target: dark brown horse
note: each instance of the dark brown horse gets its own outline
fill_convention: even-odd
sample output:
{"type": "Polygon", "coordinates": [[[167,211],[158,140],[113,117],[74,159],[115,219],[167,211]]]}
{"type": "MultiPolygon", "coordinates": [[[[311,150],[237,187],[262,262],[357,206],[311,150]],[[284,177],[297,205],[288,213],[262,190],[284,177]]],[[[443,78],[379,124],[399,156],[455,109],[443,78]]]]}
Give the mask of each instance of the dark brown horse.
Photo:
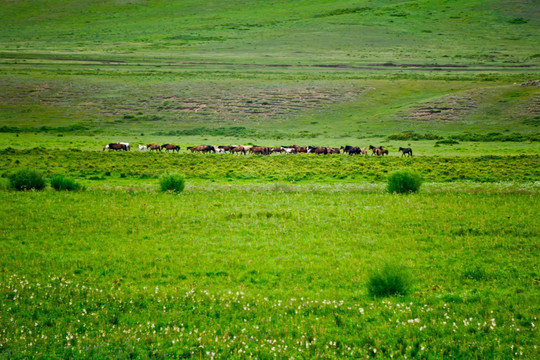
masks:
{"type": "Polygon", "coordinates": [[[180,149],[180,146],[172,144],[165,144],[161,146],[161,149],[163,149],[167,152],[171,151],[172,149],[173,153],[175,151],[179,153],[180,149]]]}
{"type": "Polygon", "coordinates": [[[399,147],[399,151],[403,152],[402,153],[402,158],[404,155],[413,156],[412,149],[410,148],[405,148],[399,147]]]}
{"type": "Polygon", "coordinates": [[[322,154],[328,154],[328,149],[327,147],[317,146],[310,146],[308,150],[309,153],[314,153],[319,155],[322,154]]]}
{"type": "Polygon", "coordinates": [[[105,150],[113,150],[118,151],[122,150],[124,151],[128,151],[127,145],[123,144],[115,143],[111,143],[107,145],[106,144],[103,148],[103,152],[105,150]]]}
{"type": "Polygon", "coordinates": [[[148,144],[147,147],[148,150],[153,151],[153,150],[157,151],[161,151],[161,146],[157,144],[148,144]]]}
{"type": "Polygon", "coordinates": [[[297,153],[306,153],[308,152],[308,148],[309,147],[305,146],[292,145],[293,148],[295,148],[297,153]]]}
{"type": "Polygon", "coordinates": [[[191,147],[186,148],[192,152],[192,153],[196,152],[200,152],[204,153],[213,152],[215,153],[215,149],[214,146],[210,145],[197,145],[199,146],[191,147]]]}
{"type": "Polygon", "coordinates": [[[265,155],[269,155],[271,151],[271,148],[269,147],[257,146],[253,146],[250,150],[251,153],[256,154],[265,155]]]}
{"type": "Polygon", "coordinates": [[[384,150],[382,146],[376,147],[370,144],[369,149],[373,151],[372,155],[378,155],[376,156],[384,155],[385,152],[387,156],[388,154],[388,150],[384,150]]]}
{"type": "Polygon", "coordinates": [[[223,149],[224,152],[228,152],[232,153],[232,150],[237,146],[218,146],[218,148],[223,149]]]}

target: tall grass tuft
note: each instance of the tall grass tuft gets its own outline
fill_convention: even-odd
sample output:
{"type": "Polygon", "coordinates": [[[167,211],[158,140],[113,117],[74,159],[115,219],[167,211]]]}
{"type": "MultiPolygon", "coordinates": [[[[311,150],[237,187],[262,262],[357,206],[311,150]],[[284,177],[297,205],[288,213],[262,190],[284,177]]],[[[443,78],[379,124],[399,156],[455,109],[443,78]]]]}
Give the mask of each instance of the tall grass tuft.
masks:
{"type": "Polygon", "coordinates": [[[403,169],[405,170],[399,170],[389,175],[388,178],[387,191],[390,193],[411,193],[418,192],[420,188],[423,181],[422,177],[417,173],[411,170],[403,169]]]}
{"type": "Polygon", "coordinates": [[[54,175],[50,180],[51,187],[58,191],[76,191],[81,189],[82,188],[80,184],[78,183],[73,179],[66,177],[62,175],[54,175]]]}
{"type": "Polygon", "coordinates": [[[382,297],[394,295],[405,295],[410,292],[412,285],[412,280],[407,268],[401,265],[390,264],[386,263],[382,268],[371,273],[368,280],[367,287],[370,295],[376,297],[382,297]]]}
{"type": "Polygon", "coordinates": [[[43,190],[46,186],[46,181],[42,173],[36,170],[27,168],[23,168],[15,171],[8,176],[9,184],[10,188],[20,191],[27,190],[43,190]]]}
{"type": "Polygon", "coordinates": [[[161,191],[168,191],[181,192],[184,190],[185,184],[185,180],[181,175],[177,174],[166,174],[160,177],[160,185],[161,191]]]}

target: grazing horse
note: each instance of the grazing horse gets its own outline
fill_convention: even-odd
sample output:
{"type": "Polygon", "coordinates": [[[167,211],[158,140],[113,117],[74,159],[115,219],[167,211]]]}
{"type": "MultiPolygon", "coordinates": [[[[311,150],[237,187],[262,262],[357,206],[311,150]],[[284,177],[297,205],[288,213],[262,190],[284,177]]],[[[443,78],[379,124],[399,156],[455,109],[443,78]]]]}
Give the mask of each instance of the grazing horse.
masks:
{"type": "Polygon", "coordinates": [[[404,155],[413,156],[412,149],[410,148],[405,148],[399,147],[399,151],[403,152],[402,153],[402,158],[404,155]]]}
{"type": "Polygon", "coordinates": [[[267,155],[271,154],[270,153],[270,149],[269,147],[257,146],[253,146],[249,151],[254,154],[267,155]]]}
{"type": "Polygon", "coordinates": [[[310,153],[314,153],[319,155],[322,154],[328,154],[328,149],[327,147],[315,146],[310,146],[308,152],[310,153]]]}
{"type": "Polygon", "coordinates": [[[127,151],[127,147],[125,144],[111,143],[109,144],[104,146],[103,151],[108,149],[109,150],[113,150],[117,151],[122,150],[127,151]]]}
{"type": "Polygon", "coordinates": [[[284,149],[285,153],[288,154],[292,153],[296,154],[297,153],[297,149],[294,147],[282,147],[280,148],[284,149]]]}
{"type": "Polygon", "coordinates": [[[328,147],[328,153],[331,154],[340,154],[340,149],[338,148],[328,147]]]}
{"type": "Polygon", "coordinates": [[[161,151],[161,146],[157,144],[149,144],[146,146],[148,150],[152,151],[153,150],[157,151],[161,151]]]}
{"type": "Polygon", "coordinates": [[[164,144],[166,145],[162,145],[161,149],[163,149],[167,152],[169,152],[171,149],[173,152],[175,151],[179,153],[180,149],[180,146],[172,144],[164,144]]]}
{"type": "Polygon", "coordinates": [[[308,148],[309,147],[305,146],[292,145],[292,148],[295,148],[297,153],[308,153],[308,148]]]}
{"type": "Polygon", "coordinates": [[[138,145],[139,151],[145,151],[147,150],[147,146],[145,145],[138,144],[140,145],[138,145]]]}
{"type": "Polygon", "coordinates": [[[386,149],[382,149],[382,147],[380,147],[380,155],[382,156],[387,155],[387,156],[389,155],[389,151],[386,149]]]}
{"type": "Polygon", "coordinates": [[[131,147],[130,148],[130,143],[121,142],[117,142],[117,144],[125,145],[126,147],[126,151],[130,151],[131,147]]]}
{"type": "Polygon", "coordinates": [[[232,149],[233,149],[237,146],[218,146],[219,149],[221,149],[225,152],[227,152],[227,151],[232,153],[232,149]]]}
{"type": "Polygon", "coordinates": [[[347,153],[350,155],[359,154],[362,152],[358,146],[353,146],[347,145],[345,146],[341,146],[340,149],[342,149],[344,154],[347,153]]]}
{"type": "Polygon", "coordinates": [[[192,153],[197,152],[201,152],[205,153],[212,152],[216,153],[214,146],[210,145],[197,145],[199,146],[191,147],[186,148],[192,152],[192,153]]]}
{"type": "Polygon", "coordinates": [[[385,151],[387,155],[388,155],[388,150],[384,151],[382,146],[376,147],[375,147],[371,145],[370,144],[369,149],[373,151],[372,155],[376,155],[378,156],[383,155],[383,152],[385,151]]]}
{"type": "Polygon", "coordinates": [[[363,147],[360,151],[361,154],[363,155],[367,155],[367,151],[366,147],[363,147]]]}
{"type": "Polygon", "coordinates": [[[246,154],[246,150],[245,147],[244,147],[240,145],[237,146],[236,146],[232,149],[230,150],[232,154],[233,153],[241,153],[245,155],[246,154]]]}

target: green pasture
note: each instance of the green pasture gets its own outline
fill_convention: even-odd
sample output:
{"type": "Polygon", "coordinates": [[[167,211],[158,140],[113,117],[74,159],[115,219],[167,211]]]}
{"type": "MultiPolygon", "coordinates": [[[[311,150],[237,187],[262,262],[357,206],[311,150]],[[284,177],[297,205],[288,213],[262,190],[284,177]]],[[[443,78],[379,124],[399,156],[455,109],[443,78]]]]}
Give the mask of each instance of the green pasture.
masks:
{"type": "Polygon", "coordinates": [[[95,190],[75,193],[48,192],[2,192],[1,231],[3,246],[0,281],[1,352],[9,358],[44,357],[101,357],[246,358],[365,357],[478,358],[537,357],[538,252],[537,193],[518,192],[502,193],[429,193],[401,196],[348,189],[297,191],[280,188],[250,191],[220,188],[188,191],[179,195],[163,193],[95,190]],[[384,263],[403,264],[414,278],[413,290],[408,296],[376,300],[368,295],[365,284],[370,273],[384,263]]]}
{"type": "Polygon", "coordinates": [[[142,1],[0,1],[0,342],[0,359],[53,358],[338,359],[345,358],[481,359],[540,358],[537,328],[540,306],[538,264],[540,163],[539,5],[534,1],[390,1],[386,0],[290,1],[142,1]],[[383,145],[390,156],[191,154],[186,147],[201,144],[357,146],[383,145]],[[413,279],[405,294],[380,297],[370,295],[367,284],[384,265],[399,266],[413,279]],[[386,192],[387,175],[404,168],[419,173],[425,181],[418,193],[403,196],[386,192]],[[14,191],[9,184],[9,175],[23,167],[41,172],[49,184],[44,191],[14,191]],[[165,174],[176,174],[186,179],[184,192],[160,192],[159,180],[165,174]],[[137,144],[180,144],[180,154],[138,152],[137,144]],[[131,142],[131,152],[101,151],[105,143],[131,142]],[[54,191],[50,180],[67,184],[82,185],[79,191],[54,191]],[[415,156],[402,159],[399,147],[411,147],[415,156]]]}

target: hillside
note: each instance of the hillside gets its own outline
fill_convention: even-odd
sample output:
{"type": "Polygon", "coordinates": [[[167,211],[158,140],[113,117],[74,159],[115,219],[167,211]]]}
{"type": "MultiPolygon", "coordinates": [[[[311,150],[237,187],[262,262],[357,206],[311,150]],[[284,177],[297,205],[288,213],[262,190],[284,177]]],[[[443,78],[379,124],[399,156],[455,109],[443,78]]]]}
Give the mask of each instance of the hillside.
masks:
{"type": "Polygon", "coordinates": [[[538,64],[538,53],[540,13],[535,3],[526,1],[379,1],[275,1],[267,2],[248,0],[202,2],[193,0],[172,2],[154,1],[74,1],[67,5],[62,1],[2,1],[2,12],[0,18],[4,28],[0,36],[4,56],[40,54],[51,59],[69,54],[78,58],[98,56],[107,59],[127,58],[164,59],[183,61],[238,62],[273,64],[348,64],[353,65],[373,63],[422,64],[538,64]]]}
{"type": "Polygon", "coordinates": [[[518,86],[523,82],[538,77],[540,66],[538,49],[540,13],[533,2],[481,1],[362,1],[215,1],[211,2],[115,1],[74,1],[67,5],[61,1],[3,1],[0,19],[5,26],[0,34],[0,131],[7,133],[70,133],[82,135],[124,134],[130,136],[143,133],[153,137],[140,141],[152,141],[157,136],[180,136],[227,137],[237,140],[261,141],[281,139],[331,141],[384,137],[405,132],[434,133],[440,136],[472,134],[518,134],[526,140],[537,139],[540,111],[538,86],[518,86]]]}

